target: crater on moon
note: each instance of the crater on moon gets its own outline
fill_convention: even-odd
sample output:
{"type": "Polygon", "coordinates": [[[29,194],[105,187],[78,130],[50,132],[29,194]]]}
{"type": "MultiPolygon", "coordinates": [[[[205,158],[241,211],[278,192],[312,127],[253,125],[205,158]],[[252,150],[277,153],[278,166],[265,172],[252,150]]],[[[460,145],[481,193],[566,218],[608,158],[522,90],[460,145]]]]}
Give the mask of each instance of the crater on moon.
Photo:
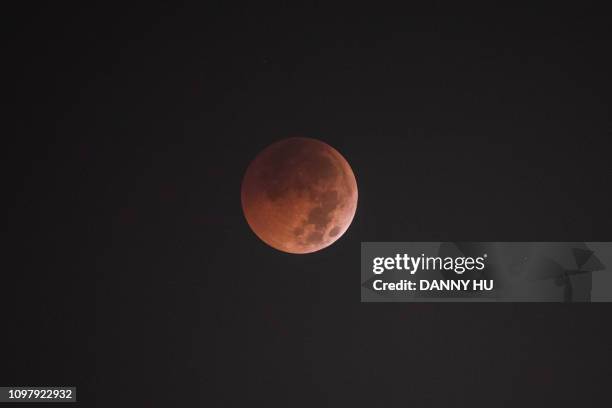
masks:
{"type": "Polygon", "coordinates": [[[356,210],[358,193],[355,177],[348,163],[340,153],[325,143],[314,139],[297,137],[282,140],[271,145],[262,151],[251,163],[244,177],[241,194],[243,210],[248,223],[258,237],[273,247],[289,253],[307,253],[317,251],[330,245],[344,234],[352,221],[356,210]]]}

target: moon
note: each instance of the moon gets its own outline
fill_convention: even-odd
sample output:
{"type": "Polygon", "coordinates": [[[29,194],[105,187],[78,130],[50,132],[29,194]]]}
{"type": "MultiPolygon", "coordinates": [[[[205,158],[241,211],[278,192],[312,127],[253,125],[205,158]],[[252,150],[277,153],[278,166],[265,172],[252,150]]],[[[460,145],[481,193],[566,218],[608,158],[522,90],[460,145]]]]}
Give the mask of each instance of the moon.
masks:
{"type": "Polygon", "coordinates": [[[358,197],[356,178],[348,162],[338,151],[326,143],[312,138],[292,137],[274,143],[266,148],[256,156],[247,169],[242,183],[241,196],[242,207],[246,219],[253,232],[264,242],[274,248],[284,252],[295,254],[305,254],[315,252],[327,247],[339,239],[348,229],[356,212],[358,197]]]}

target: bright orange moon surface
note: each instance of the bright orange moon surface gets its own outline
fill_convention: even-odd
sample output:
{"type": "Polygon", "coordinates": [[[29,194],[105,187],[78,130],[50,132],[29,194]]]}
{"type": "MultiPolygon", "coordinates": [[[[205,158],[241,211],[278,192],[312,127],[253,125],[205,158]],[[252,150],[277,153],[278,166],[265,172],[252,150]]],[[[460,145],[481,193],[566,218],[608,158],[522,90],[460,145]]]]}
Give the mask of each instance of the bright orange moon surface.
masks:
{"type": "Polygon", "coordinates": [[[330,245],[340,238],[348,230],[356,211],[358,196],[357,183],[353,172],[349,164],[339,152],[324,142],[310,138],[294,137],[279,141],[267,147],[255,158],[248,168],[244,177],[241,193],[242,206],[247,221],[254,233],[267,244],[281,251],[296,254],[302,254],[316,252],[330,245]]]}

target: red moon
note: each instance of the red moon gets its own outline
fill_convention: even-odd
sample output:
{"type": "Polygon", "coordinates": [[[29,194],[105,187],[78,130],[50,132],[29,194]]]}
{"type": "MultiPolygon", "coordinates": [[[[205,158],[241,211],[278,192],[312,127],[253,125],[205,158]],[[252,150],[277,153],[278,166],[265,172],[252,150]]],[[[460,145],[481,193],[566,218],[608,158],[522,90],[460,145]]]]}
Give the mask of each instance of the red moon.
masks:
{"type": "Polygon", "coordinates": [[[348,229],[356,212],[358,193],[356,180],[350,165],[338,151],[324,142],[309,138],[296,137],[281,140],[269,146],[258,155],[249,166],[243,180],[241,194],[242,207],[248,224],[257,236],[267,244],[281,251],[294,254],[303,254],[315,252],[327,247],[340,238],[348,229]]]}

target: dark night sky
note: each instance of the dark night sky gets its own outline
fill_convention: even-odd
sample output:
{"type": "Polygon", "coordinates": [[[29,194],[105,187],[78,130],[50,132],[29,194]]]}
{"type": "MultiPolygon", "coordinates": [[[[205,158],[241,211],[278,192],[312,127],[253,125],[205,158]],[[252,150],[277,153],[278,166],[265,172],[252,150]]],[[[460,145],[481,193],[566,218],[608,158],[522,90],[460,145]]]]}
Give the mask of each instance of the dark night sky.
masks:
{"type": "Polygon", "coordinates": [[[313,8],[159,7],[118,9],[53,5],[14,12],[6,65],[11,67],[16,128],[5,152],[7,185],[12,197],[2,293],[2,336],[7,342],[0,375],[2,385],[77,385],[82,407],[233,407],[256,406],[305,407],[594,406],[612,380],[610,305],[511,304],[361,304],[359,296],[360,241],[612,241],[610,209],[610,31],[608,17],[594,9],[450,9],[440,5],[431,10],[330,9],[322,4],[313,8]],[[263,148],[279,138],[297,135],[322,139],[338,149],[353,166],[361,198],[354,223],[344,237],[325,251],[305,256],[285,255],[266,246],[248,229],[240,207],[240,182],[248,163],[263,148]]]}

